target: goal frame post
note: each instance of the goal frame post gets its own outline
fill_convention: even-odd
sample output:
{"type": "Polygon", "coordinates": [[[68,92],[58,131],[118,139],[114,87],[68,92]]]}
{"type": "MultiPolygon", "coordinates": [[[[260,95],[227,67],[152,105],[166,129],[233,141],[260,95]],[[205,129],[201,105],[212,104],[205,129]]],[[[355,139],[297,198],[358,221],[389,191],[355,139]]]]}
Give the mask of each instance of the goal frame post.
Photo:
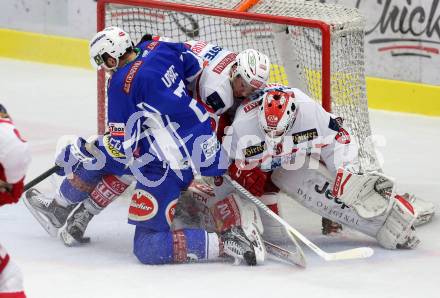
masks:
{"type": "MultiPolygon", "coordinates": [[[[320,30],[322,38],[322,51],[321,55],[322,63],[322,78],[321,82],[322,98],[322,106],[326,111],[331,112],[331,34],[330,25],[323,21],[298,18],[286,16],[279,16],[257,13],[236,11],[232,10],[190,5],[153,0],[97,0],[97,33],[106,27],[105,22],[105,9],[107,4],[115,4],[144,7],[158,9],[187,13],[191,13],[244,20],[255,21],[313,28],[320,30]]],[[[102,86],[105,86],[105,74],[103,70],[99,70],[97,76],[97,84],[98,100],[97,104],[98,114],[98,134],[103,134],[105,131],[105,98],[106,92],[102,86]]]]}

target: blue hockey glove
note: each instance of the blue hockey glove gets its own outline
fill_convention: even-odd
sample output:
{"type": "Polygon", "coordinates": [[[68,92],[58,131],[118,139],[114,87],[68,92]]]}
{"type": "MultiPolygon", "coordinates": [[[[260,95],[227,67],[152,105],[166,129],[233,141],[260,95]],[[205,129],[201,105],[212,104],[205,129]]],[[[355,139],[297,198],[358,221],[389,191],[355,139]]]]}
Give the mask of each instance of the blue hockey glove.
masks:
{"type": "Polygon", "coordinates": [[[60,151],[55,161],[56,165],[60,166],[56,173],[61,176],[67,175],[73,172],[81,165],[92,165],[97,159],[88,151],[86,147],[87,141],[80,137],[73,143],[68,145],[60,151]]]}

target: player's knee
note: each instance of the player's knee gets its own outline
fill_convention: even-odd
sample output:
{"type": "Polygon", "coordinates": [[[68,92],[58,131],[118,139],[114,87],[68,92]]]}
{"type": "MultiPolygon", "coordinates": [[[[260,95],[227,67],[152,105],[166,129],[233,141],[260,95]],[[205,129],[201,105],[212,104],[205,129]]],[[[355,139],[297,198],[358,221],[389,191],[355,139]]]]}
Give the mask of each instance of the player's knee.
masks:
{"type": "Polygon", "coordinates": [[[168,264],[173,262],[173,252],[172,241],[170,232],[158,232],[144,229],[137,227],[136,229],[134,241],[134,247],[133,251],[135,255],[140,262],[144,264],[154,265],[163,264],[168,264]]]}

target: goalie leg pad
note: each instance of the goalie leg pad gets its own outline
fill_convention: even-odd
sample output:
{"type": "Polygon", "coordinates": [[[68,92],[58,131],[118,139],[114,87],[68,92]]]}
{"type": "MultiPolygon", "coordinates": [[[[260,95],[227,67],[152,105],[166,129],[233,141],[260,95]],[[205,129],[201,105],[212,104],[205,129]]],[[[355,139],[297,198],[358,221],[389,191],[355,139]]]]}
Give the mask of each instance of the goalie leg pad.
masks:
{"type": "Polygon", "coordinates": [[[417,217],[417,215],[410,203],[400,196],[396,195],[391,209],[383,225],[378,232],[376,238],[383,247],[388,249],[405,248],[414,248],[418,245],[420,241],[416,235],[413,225],[417,217]]]}
{"type": "Polygon", "coordinates": [[[226,198],[215,203],[211,209],[211,213],[216,224],[218,234],[230,231],[235,227],[240,227],[245,235],[252,243],[252,247],[253,247],[257,264],[263,263],[265,259],[266,253],[261,235],[264,231],[262,222],[258,208],[255,204],[244,200],[234,193],[230,193],[226,198]]]}
{"type": "Polygon", "coordinates": [[[216,224],[217,230],[220,233],[229,229],[235,226],[241,226],[245,231],[253,225],[257,228],[259,233],[263,233],[264,231],[258,207],[252,203],[242,200],[237,194],[230,194],[225,198],[215,203],[211,210],[212,216],[216,224]]]}
{"type": "Polygon", "coordinates": [[[175,230],[186,228],[201,228],[206,230],[213,233],[216,229],[209,207],[215,200],[215,198],[212,187],[207,184],[203,181],[194,181],[190,185],[186,191],[182,192],[176,206],[172,229],[175,230]]]}
{"type": "MultiPolygon", "coordinates": [[[[280,168],[275,170],[272,175],[272,179],[277,187],[278,187],[290,198],[296,201],[313,212],[332,221],[349,227],[373,237],[375,237],[379,229],[383,225],[385,214],[372,219],[367,219],[363,218],[352,208],[333,196],[331,186],[333,183],[330,173],[325,166],[319,165],[318,169],[311,169],[303,168],[293,171],[280,168]]],[[[281,207],[280,214],[281,217],[286,218],[281,207]]]]}

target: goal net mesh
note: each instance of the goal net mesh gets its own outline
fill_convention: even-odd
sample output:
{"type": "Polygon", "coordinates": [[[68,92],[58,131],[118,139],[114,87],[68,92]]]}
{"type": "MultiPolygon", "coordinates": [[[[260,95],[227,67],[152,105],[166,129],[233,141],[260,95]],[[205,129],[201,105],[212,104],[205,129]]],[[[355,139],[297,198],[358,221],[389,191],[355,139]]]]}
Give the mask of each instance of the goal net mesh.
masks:
{"type": "MultiPolygon", "coordinates": [[[[148,6],[150,1],[128,1],[131,5],[110,2],[105,4],[100,20],[103,27],[117,26],[129,33],[135,43],[146,33],[167,37],[176,41],[203,40],[236,52],[251,48],[261,51],[271,58],[271,70],[270,81],[302,89],[313,98],[321,103],[334,114],[343,118],[346,125],[359,145],[359,156],[362,170],[381,170],[375,151],[370,127],[365,84],[364,57],[364,19],[356,9],[311,1],[297,0],[262,0],[247,10],[248,19],[245,12],[238,19],[227,13],[235,10],[242,1],[232,0],[171,0],[163,3],[183,4],[192,7],[191,11],[182,11],[179,6],[154,8],[148,6]],[[200,7],[214,8],[221,16],[213,16],[204,11],[200,11],[200,7]],[[323,61],[323,52],[328,54],[330,61],[323,61]],[[329,48],[322,47],[327,39],[329,48]],[[271,19],[263,18],[272,15],[271,19]],[[321,24],[319,29],[315,24],[321,24]]],[[[105,125],[105,94],[103,91],[98,105],[99,121],[105,125]]],[[[98,88],[105,89],[105,84],[101,83],[98,88]]]]}

